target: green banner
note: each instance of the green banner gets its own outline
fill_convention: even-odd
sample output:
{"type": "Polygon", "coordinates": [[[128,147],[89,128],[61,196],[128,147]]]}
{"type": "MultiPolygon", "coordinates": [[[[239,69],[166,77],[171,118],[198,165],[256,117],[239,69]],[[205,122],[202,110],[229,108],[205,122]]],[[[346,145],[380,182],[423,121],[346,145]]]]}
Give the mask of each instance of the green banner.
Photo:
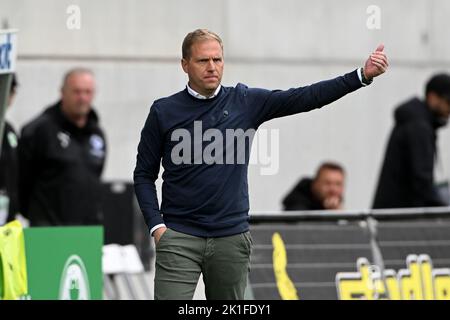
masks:
{"type": "Polygon", "coordinates": [[[102,299],[102,267],[101,263],[103,240],[103,227],[40,227],[24,229],[29,293],[28,299],[39,300],[97,300],[102,299]]]}

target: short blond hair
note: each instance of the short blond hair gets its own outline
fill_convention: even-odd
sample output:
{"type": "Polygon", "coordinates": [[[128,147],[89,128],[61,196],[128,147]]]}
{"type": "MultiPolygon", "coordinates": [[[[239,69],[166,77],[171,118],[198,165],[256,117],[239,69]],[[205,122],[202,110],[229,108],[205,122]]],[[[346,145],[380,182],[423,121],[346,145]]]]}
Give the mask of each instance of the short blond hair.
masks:
{"type": "Polygon", "coordinates": [[[186,59],[190,58],[191,54],[191,48],[194,43],[207,40],[216,40],[220,45],[223,52],[223,43],[221,38],[215,33],[206,29],[198,29],[187,34],[183,41],[182,48],[182,59],[186,59]]]}

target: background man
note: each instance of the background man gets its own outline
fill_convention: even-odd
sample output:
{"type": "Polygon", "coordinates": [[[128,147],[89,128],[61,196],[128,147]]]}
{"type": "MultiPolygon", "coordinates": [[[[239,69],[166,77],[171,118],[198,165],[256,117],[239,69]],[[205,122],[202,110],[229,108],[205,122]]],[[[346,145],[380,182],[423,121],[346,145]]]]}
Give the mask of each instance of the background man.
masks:
{"type": "Polygon", "coordinates": [[[345,180],[345,172],[342,166],[336,163],[327,162],[320,165],[314,178],[303,178],[283,200],[284,210],[324,210],[343,209],[344,188],[345,180]]]}
{"type": "Polygon", "coordinates": [[[24,127],[22,131],[19,149],[19,153],[21,172],[20,177],[20,196],[23,215],[29,219],[32,226],[53,225],[73,225],[100,224],[102,220],[100,208],[101,199],[100,178],[104,166],[106,151],[105,138],[102,130],[99,126],[98,117],[91,104],[95,93],[95,82],[93,73],[89,69],[79,68],[71,70],[65,75],[61,90],[61,100],[49,107],[39,116],[24,127]]]}
{"type": "Polygon", "coordinates": [[[380,208],[420,207],[445,206],[446,202],[442,199],[434,185],[434,165],[437,154],[436,142],[437,136],[437,129],[446,125],[450,114],[450,74],[436,74],[428,81],[425,91],[425,100],[413,98],[399,106],[395,111],[395,126],[390,136],[381,173],[376,191],[373,207],[380,208]]]}

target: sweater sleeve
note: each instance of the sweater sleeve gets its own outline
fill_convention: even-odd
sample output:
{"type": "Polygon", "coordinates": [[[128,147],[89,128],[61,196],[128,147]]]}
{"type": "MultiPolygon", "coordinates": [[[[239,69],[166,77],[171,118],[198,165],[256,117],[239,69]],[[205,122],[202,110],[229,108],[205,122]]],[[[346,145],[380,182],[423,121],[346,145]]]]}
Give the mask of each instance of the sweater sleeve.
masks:
{"type": "Polygon", "coordinates": [[[276,118],[309,111],[321,107],[339,99],[349,93],[361,88],[362,84],[358,77],[357,70],[330,80],[321,81],[308,86],[290,89],[285,91],[277,90],[272,91],[263,89],[248,89],[248,93],[251,103],[251,113],[257,127],[266,121],[276,118]]]}
{"type": "Polygon", "coordinates": [[[137,160],[134,172],[134,186],[137,199],[147,225],[150,231],[156,225],[164,223],[160,212],[155,182],[159,174],[163,143],[163,136],[161,133],[156,109],[154,104],[151,109],[141,134],[141,138],[138,147],[137,160]]]}

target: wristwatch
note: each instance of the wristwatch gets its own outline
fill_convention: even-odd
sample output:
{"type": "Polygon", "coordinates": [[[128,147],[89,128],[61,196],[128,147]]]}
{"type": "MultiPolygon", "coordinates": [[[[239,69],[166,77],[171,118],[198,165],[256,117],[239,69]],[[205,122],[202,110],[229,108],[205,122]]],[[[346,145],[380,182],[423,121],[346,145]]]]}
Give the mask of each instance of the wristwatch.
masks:
{"type": "Polygon", "coordinates": [[[373,79],[369,80],[364,76],[364,69],[362,66],[360,69],[361,73],[362,83],[365,83],[363,84],[368,85],[372,83],[373,81],[373,79]]]}

